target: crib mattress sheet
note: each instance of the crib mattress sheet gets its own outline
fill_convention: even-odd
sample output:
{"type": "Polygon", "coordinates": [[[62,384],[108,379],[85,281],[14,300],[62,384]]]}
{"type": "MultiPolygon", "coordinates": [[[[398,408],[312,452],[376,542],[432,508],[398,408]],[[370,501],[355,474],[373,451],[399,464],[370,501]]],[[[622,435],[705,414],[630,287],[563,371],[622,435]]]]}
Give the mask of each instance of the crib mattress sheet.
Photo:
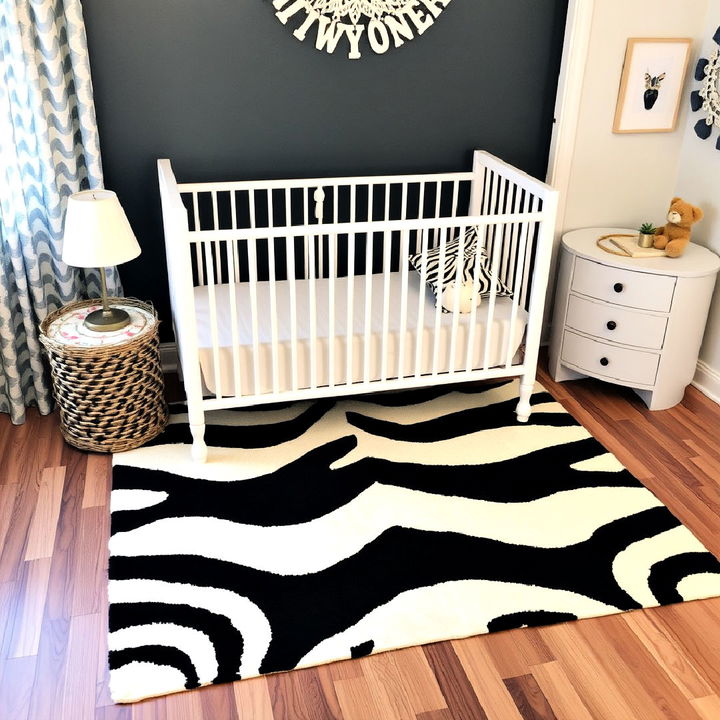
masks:
{"type": "MultiPolygon", "coordinates": [[[[418,331],[421,335],[420,374],[432,374],[436,334],[438,348],[437,371],[466,370],[471,314],[459,315],[455,354],[451,357],[453,315],[441,313],[439,329],[435,333],[436,313],[433,293],[425,286],[421,288],[419,276],[413,272],[407,275],[408,290],[404,349],[400,358],[402,273],[389,273],[387,282],[382,274],[372,275],[368,284],[364,275],[352,278],[352,301],[351,382],[360,382],[367,376],[372,380],[415,374],[418,331]],[[370,298],[369,353],[365,352],[366,316],[366,296],[368,289],[370,298]],[[383,349],[384,297],[388,297],[388,338],[383,349]]],[[[278,341],[278,391],[293,390],[291,342],[291,305],[290,282],[276,282],[276,310],[272,312],[270,282],[257,282],[258,363],[257,378],[253,364],[253,335],[249,284],[235,284],[240,395],[273,392],[271,317],[275,316],[278,341]]],[[[334,333],[334,383],[345,383],[347,378],[348,277],[331,280],[315,279],[316,316],[316,337],[314,351],[311,347],[310,299],[312,282],[308,280],[296,280],[297,356],[297,387],[326,386],[330,383],[329,347],[334,333]],[[331,292],[333,296],[334,313],[331,318],[331,292]]],[[[219,384],[213,359],[209,291],[207,286],[194,288],[202,375],[206,388],[213,394],[236,395],[232,345],[233,339],[230,285],[222,284],[214,288],[217,311],[219,384]]],[[[506,363],[509,348],[513,357],[522,342],[528,315],[519,307],[511,338],[512,298],[498,296],[494,309],[488,354],[488,368],[506,363]]],[[[484,298],[477,310],[471,362],[473,368],[484,367],[489,302],[484,298]]]]}

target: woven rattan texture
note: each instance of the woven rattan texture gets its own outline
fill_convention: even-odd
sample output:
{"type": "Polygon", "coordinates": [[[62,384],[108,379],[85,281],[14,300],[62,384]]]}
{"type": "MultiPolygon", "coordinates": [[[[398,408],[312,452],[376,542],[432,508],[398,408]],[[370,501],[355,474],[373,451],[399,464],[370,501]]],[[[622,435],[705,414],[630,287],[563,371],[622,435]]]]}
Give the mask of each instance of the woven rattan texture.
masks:
{"type": "Polygon", "coordinates": [[[164,381],[160,365],[157,315],[152,307],[138,300],[123,297],[122,305],[142,308],[155,315],[156,321],[153,329],[120,344],[96,347],[74,347],[55,342],[47,337],[47,328],[58,316],[97,303],[97,299],[76,302],[65,306],[48,316],[41,324],[41,341],[46,349],[50,364],[54,393],[60,409],[61,429],[66,441],[77,448],[99,452],[120,452],[136,448],[158,435],[167,425],[168,411],[164,396],[164,381]]]}

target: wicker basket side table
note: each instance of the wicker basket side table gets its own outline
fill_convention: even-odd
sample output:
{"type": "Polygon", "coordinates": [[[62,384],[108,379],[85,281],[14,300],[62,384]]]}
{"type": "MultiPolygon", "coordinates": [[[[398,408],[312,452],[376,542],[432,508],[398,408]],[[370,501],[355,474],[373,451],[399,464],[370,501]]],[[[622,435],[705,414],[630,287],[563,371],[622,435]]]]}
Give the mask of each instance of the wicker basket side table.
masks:
{"type": "Polygon", "coordinates": [[[158,318],[153,307],[136,299],[122,298],[113,301],[113,306],[120,307],[130,314],[131,324],[119,331],[95,332],[85,327],[83,322],[86,315],[100,307],[97,300],[80,301],[66,305],[48,316],[40,325],[40,339],[49,357],[54,394],[59,405],[62,433],[68,443],[80,449],[101,452],[120,452],[136,448],[158,435],[167,426],[168,410],[164,397],[164,384],[159,355],[158,318]]]}

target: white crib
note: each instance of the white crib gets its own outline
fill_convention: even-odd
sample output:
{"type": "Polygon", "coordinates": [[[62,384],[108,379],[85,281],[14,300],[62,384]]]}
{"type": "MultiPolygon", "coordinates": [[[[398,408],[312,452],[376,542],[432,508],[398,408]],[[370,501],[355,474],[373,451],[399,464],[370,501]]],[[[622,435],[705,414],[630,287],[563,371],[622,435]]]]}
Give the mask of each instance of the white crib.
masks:
{"type": "MultiPolygon", "coordinates": [[[[557,204],[557,191],[483,151],[475,151],[473,172],[413,175],[199,183],[177,183],[168,159],[158,160],[171,304],[193,441],[192,458],[203,463],[208,456],[204,436],[206,410],[514,376],[522,376],[517,419],[526,422],[530,413],[529,399],[534,385],[557,204]],[[479,305],[463,314],[455,301],[452,312],[443,312],[427,285],[427,251],[436,247],[443,263],[447,242],[464,237],[472,228],[477,258],[484,251],[492,280],[479,305]],[[420,272],[410,267],[407,257],[421,252],[420,272]],[[512,291],[508,296],[499,294],[500,282],[512,291]]],[[[472,291],[479,292],[477,266],[472,291]]]]}

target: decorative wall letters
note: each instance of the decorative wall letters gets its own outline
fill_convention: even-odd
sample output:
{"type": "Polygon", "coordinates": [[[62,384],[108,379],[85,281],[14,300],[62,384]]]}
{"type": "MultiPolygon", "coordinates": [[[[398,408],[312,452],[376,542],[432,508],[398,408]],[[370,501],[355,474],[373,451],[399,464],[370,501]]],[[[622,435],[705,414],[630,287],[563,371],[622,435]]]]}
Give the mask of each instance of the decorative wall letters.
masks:
{"type": "Polygon", "coordinates": [[[299,41],[314,41],[316,49],[330,53],[340,50],[353,60],[361,58],[363,49],[367,46],[376,54],[383,54],[393,47],[397,48],[425,32],[436,20],[452,0],[272,0],[276,16],[283,24],[295,27],[293,34],[299,41]]]}
{"type": "MultiPolygon", "coordinates": [[[[708,58],[700,58],[695,71],[695,79],[701,82],[701,88],[692,92],[690,98],[692,110],[697,111],[702,110],[705,114],[705,118],[698,120],[694,128],[697,136],[702,139],[707,139],[712,135],[713,126],[720,127],[720,47],[717,47],[708,58]]],[[[713,37],[715,44],[720,46],[720,26],[713,37]]],[[[716,144],[716,148],[720,151],[720,137],[716,144]]]]}

